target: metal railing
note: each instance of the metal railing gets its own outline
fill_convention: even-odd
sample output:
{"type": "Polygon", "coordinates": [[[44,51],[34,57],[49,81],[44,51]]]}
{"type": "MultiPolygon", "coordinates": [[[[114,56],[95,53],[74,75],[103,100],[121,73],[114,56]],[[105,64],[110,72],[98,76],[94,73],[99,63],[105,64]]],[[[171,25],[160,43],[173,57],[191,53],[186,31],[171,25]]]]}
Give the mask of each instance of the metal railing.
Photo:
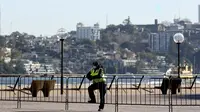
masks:
{"type": "MultiPolygon", "coordinates": [[[[106,79],[107,88],[107,92],[105,98],[105,103],[115,105],[115,111],[117,112],[120,105],[139,105],[162,106],[200,106],[200,79],[198,76],[191,78],[182,78],[182,80],[179,93],[177,89],[176,94],[171,94],[171,88],[164,84],[163,76],[155,75],[107,75],[106,79]]],[[[17,107],[20,108],[21,106],[21,102],[45,102],[64,103],[67,109],[69,109],[69,103],[87,103],[89,99],[88,88],[91,83],[84,75],[79,75],[74,76],[64,75],[64,81],[63,90],[64,94],[61,95],[61,85],[60,76],[43,76],[21,75],[0,75],[0,101],[17,101],[17,107]]],[[[96,98],[98,104],[100,99],[98,91],[95,91],[96,98]]]]}

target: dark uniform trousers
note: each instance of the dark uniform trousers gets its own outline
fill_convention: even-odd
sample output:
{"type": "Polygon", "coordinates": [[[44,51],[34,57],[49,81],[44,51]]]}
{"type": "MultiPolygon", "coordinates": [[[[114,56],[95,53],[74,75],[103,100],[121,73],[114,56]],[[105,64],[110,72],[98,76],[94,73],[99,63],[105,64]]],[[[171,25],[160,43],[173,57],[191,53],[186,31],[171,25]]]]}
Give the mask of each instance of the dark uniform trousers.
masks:
{"type": "Polygon", "coordinates": [[[99,89],[100,95],[100,104],[99,108],[102,109],[104,108],[105,100],[105,96],[107,88],[106,84],[104,83],[106,82],[98,82],[100,83],[95,83],[91,84],[88,88],[89,96],[92,102],[96,102],[96,99],[94,94],[94,90],[99,89]]]}

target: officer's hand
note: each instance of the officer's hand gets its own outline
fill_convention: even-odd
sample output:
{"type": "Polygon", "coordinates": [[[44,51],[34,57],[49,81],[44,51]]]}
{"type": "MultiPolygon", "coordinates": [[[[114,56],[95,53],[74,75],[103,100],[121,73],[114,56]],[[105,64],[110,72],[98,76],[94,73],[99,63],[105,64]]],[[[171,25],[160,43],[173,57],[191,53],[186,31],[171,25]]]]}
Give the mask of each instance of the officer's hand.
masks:
{"type": "Polygon", "coordinates": [[[91,81],[92,79],[92,77],[87,77],[87,79],[91,81]]]}

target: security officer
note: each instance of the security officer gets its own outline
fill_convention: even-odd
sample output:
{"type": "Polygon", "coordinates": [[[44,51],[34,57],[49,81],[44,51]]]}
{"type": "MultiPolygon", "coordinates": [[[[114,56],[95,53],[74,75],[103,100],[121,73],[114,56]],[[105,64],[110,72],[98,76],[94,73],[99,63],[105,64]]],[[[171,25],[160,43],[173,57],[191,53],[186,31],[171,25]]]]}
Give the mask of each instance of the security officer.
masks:
{"type": "Polygon", "coordinates": [[[98,111],[100,111],[104,109],[105,97],[106,92],[107,88],[106,87],[106,83],[105,83],[106,81],[103,70],[103,68],[99,63],[95,61],[94,63],[93,61],[93,64],[94,68],[90,70],[88,74],[87,73],[87,78],[91,81],[93,81],[93,85],[92,83],[88,88],[89,96],[91,100],[87,102],[90,103],[96,103],[96,99],[94,94],[94,90],[99,89],[100,95],[100,103],[98,111]]]}

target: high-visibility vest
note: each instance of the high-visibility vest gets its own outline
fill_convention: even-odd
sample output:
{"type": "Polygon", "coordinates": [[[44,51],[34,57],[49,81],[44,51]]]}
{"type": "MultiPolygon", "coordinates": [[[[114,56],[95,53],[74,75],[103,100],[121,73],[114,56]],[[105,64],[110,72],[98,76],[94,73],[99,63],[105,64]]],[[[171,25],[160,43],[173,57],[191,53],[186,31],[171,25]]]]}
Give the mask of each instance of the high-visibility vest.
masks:
{"type": "Polygon", "coordinates": [[[93,83],[106,82],[105,75],[104,77],[103,69],[101,68],[97,70],[95,72],[93,68],[91,71],[91,76],[97,76],[99,73],[100,69],[103,71],[102,72],[100,75],[102,77],[94,79],[93,78],[93,83]]]}

